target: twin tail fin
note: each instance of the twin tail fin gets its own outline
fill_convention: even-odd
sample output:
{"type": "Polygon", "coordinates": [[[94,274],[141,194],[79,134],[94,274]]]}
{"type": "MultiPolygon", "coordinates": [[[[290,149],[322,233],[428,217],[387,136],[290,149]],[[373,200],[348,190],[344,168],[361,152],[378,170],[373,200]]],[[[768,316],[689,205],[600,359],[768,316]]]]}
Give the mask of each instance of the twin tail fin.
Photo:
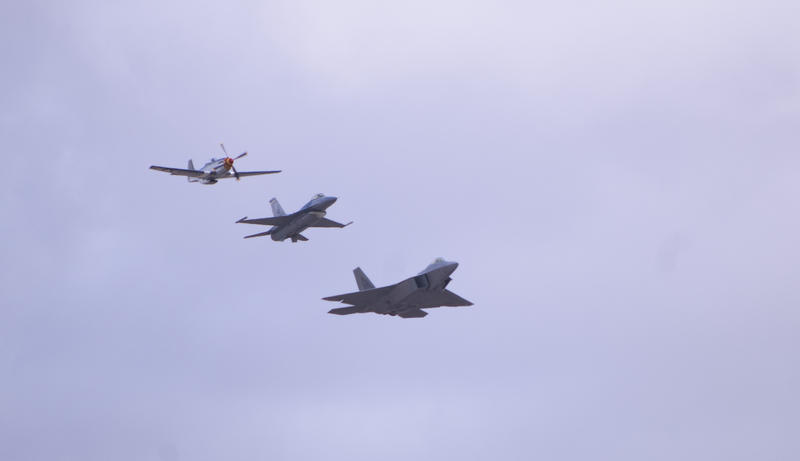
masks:
{"type": "Polygon", "coordinates": [[[362,291],[376,288],[374,285],[359,266],[353,272],[357,283],[358,289],[362,291]]]}

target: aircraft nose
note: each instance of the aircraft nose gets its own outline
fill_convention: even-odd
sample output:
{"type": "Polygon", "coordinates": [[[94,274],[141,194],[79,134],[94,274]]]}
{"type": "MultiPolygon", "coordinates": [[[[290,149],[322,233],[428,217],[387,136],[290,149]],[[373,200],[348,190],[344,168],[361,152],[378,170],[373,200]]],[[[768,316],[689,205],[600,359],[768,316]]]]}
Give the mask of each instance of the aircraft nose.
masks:
{"type": "Polygon", "coordinates": [[[337,197],[336,197],[329,196],[325,198],[323,203],[324,203],[325,206],[328,207],[334,204],[338,199],[337,197]]]}
{"type": "Polygon", "coordinates": [[[451,274],[457,269],[457,268],[459,264],[456,262],[451,262],[447,265],[448,273],[451,274]]]}

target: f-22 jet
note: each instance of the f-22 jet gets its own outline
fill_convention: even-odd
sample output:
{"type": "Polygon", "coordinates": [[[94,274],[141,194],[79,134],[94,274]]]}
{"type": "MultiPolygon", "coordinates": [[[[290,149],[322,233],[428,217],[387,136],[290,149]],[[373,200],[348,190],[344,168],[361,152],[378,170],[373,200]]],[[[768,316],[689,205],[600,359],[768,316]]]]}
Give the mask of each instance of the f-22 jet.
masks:
{"type": "Polygon", "coordinates": [[[213,158],[199,169],[195,169],[191,158],[188,162],[187,169],[174,168],[152,165],[149,169],[170,173],[171,175],[186,176],[189,182],[200,182],[207,185],[215,184],[218,180],[232,177],[238,180],[242,177],[259,175],[280,173],[281,170],[260,171],[238,172],[234,166],[234,161],[246,156],[247,151],[235,157],[230,157],[227,153],[223,144],[220,144],[225,157],[219,159],[213,158]]]}
{"type": "Polygon", "coordinates": [[[275,197],[270,202],[274,217],[253,219],[241,218],[237,223],[268,225],[272,226],[268,231],[243,237],[248,238],[270,235],[273,241],[282,241],[288,238],[295,244],[298,240],[305,241],[309,240],[300,233],[311,227],[329,227],[342,228],[352,224],[352,221],[346,224],[342,224],[325,218],[327,209],[337,201],[337,197],[326,196],[320,193],[316,195],[297,212],[287,215],[275,197]]]}
{"type": "Polygon", "coordinates": [[[370,281],[359,266],[353,271],[359,291],[340,295],[322,298],[329,301],[340,301],[353,306],[330,309],[329,313],[341,315],[370,312],[406,318],[421,318],[428,314],[422,309],[446,306],[472,306],[471,302],[446,289],[451,279],[450,275],[457,269],[458,263],[438,258],[417,275],[396,284],[378,288],[370,281]]]}

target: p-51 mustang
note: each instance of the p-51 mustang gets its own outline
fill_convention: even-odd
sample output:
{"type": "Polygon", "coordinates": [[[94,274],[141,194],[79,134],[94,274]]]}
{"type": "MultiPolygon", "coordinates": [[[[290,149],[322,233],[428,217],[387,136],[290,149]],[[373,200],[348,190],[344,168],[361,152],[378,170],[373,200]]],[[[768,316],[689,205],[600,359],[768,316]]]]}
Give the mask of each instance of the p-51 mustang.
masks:
{"type": "Polygon", "coordinates": [[[450,275],[457,269],[458,263],[438,258],[417,275],[393,285],[376,288],[359,266],[353,271],[359,291],[350,293],[322,298],[329,301],[340,301],[352,306],[331,309],[328,313],[342,315],[370,312],[406,318],[421,318],[428,314],[422,309],[446,306],[472,306],[471,302],[446,289],[451,279],[450,275]]]}
{"type": "Polygon", "coordinates": [[[295,244],[298,240],[305,241],[309,240],[300,233],[311,227],[333,227],[342,228],[352,224],[352,221],[346,224],[342,224],[325,218],[327,208],[337,201],[337,197],[326,196],[318,193],[297,212],[287,215],[277,200],[273,197],[270,202],[274,217],[253,219],[241,218],[237,223],[268,225],[272,226],[268,231],[243,237],[248,238],[270,235],[273,241],[282,241],[288,238],[295,244]]]}
{"type": "Polygon", "coordinates": [[[235,157],[230,157],[227,153],[223,144],[220,145],[226,157],[218,159],[213,158],[200,169],[195,169],[192,160],[189,160],[187,169],[172,168],[152,165],[149,169],[171,173],[171,175],[186,176],[189,182],[199,182],[210,185],[215,184],[217,180],[234,177],[239,181],[240,177],[279,173],[282,170],[262,171],[238,172],[233,165],[235,161],[247,155],[247,151],[235,157]]]}

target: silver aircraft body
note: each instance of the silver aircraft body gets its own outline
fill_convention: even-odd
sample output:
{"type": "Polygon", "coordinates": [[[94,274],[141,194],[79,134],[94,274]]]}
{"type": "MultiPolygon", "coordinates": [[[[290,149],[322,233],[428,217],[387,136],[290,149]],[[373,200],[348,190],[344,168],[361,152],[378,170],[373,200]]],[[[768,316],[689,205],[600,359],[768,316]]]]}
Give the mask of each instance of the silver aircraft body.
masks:
{"type": "Polygon", "coordinates": [[[446,306],[472,306],[471,302],[446,289],[451,279],[451,274],[458,268],[458,263],[438,258],[418,274],[397,284],[376,288],[359,267],[353,270],[359,291],[340,295],[322,298],[329,301],[339,301],[352,306],[331,309],[328,313],[342,315],[369,312],[407,318],[421,318],[428,314],[422,309],[446,306]]]}
{"type": "Polygon", "coordinates": [[[198,182],[209,185],[214,184],[220,179],[233,178],[239,180],[240,177],[279,173],[282,170],[238,172],[234,166],[234,161],[246,156],[247,151],[235,157],[230,157],[227,153],[223,144],[220,145],[226,157],[222,158],[213,158],[199,169],[195,169],[191,158],[188,162],[187,169],[174,168],[152,165],[150,169],[167,172],[173,175],[183,176],[187,177],[188,182],[198,182]]]}
{"type": "Polygon", "coordinates": [[[269,201],[273,212],[273,217],[253,219],[243,218],[236,223],[258,224],[272,226],[268,231],[243,237],[249,238],[269,235],[275,241],[282,241],[288,238],[293,242],[309,240],[300,233],[309,228],[342,228],[352,224],[352,221],[346,224],[342,224],[325,218],[327,209],[337,201],[337,197],[327,196],[318,193],[297,212],[287,215],[275,197],[269,201]]]}

